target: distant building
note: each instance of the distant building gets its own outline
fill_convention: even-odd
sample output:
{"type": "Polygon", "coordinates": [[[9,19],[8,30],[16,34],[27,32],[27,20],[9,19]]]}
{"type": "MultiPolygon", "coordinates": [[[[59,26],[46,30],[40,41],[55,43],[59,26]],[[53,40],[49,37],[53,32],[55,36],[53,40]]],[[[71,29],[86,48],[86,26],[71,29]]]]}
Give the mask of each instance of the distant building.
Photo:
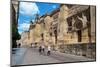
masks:
{"type": "Polygon", "coordinates": [[[30,35],[29,31],[25,31],[21,33],[21,39],[19,40],[17,40],[17,44],[19,44],[20,42],[21,46],[22,47],[28,47],[30,43],[30,40],[29,33],[30,35]]]}

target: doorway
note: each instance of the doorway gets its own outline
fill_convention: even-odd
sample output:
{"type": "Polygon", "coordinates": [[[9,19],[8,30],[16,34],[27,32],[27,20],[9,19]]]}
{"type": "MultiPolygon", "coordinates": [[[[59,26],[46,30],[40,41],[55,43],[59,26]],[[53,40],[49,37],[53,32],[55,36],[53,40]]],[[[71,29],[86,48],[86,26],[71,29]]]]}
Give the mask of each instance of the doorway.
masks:
{"type": "Polygon", "coordinates": [[[77,32],[78,38],[78,42],[81,42],[82,40],[82,34],[81,30],[78,30],[77,32]]]}

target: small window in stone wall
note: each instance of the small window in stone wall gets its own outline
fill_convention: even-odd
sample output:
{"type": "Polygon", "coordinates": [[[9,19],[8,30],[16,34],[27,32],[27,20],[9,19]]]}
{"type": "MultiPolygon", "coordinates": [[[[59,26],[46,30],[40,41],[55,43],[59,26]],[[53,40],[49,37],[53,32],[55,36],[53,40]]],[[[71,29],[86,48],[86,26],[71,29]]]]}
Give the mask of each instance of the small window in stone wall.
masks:
{"type": "Polygon", "coordinates": [[[72,18],[68,18],[67,21],[68,27],[68,31],[71,31],[72,29],[72,18]]]}

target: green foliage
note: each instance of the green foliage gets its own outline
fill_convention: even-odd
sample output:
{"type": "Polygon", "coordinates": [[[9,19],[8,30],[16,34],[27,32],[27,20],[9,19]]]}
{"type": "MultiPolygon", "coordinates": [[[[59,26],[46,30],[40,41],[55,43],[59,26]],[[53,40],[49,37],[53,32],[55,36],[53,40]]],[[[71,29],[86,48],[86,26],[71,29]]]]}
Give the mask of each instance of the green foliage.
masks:
{"type": "Polygon", "coordinates": [[[21,37],[19,33],[18,34],[18,30],[16,26],[12,25],[12,39],[17,40],[19,40],[21,37]]]}
{"type": "Polygon", "coordinates": [[[13,24],[12,25],[12,31],[11,29],[12,33],[12,47],[14,48],[18,47],[17,46],[16,40],[19,40],[21,37],[19,33],[18,32],[17,26],[13,24]]]}

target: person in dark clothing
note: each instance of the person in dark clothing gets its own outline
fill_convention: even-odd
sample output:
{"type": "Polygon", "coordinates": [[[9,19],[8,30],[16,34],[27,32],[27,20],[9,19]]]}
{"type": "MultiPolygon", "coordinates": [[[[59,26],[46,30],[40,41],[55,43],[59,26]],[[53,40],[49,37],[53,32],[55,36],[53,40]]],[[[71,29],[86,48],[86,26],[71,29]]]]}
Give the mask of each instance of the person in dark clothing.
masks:
{"type": "Polygon", "coordinates": [[[20,49],[21,44],[19,42],[18,46],[20,49]]]}
{"type": "Polygon", "coordinates": [[[48,57],[50,55],[50,51],[48,51],[47,53],[48,57]]]}
{"type": "Polygon", "coordinates": [[[42,48],[40,45],[39,50],[40,55],[41,54],[42,48]]]}

